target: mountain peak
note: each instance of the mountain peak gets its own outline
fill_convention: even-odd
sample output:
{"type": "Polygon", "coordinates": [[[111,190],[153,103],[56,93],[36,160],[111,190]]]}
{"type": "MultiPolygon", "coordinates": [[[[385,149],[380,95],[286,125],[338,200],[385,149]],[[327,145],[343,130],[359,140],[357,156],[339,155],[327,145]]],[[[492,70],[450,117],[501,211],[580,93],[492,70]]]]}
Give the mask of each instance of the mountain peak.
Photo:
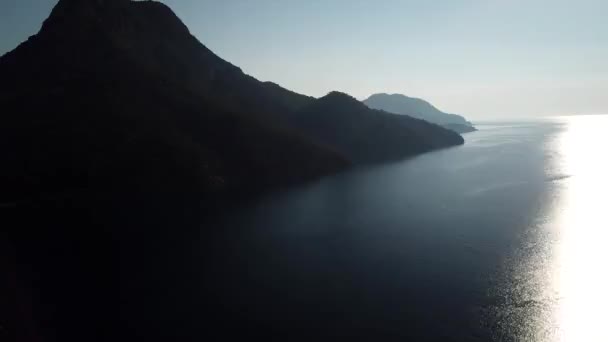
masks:
{"type": "Polygon", "coordinates": [[[53,9],[50,15],[45,21],[42,27],[42,31],[46,31],[58,26],[69,25],[76,25],[81,26],[93,24],[103,20],[100,19],[105,17],[109,14],[113,13],[129,5],[132,0],[59,0],[53,9]]]}
{"type": "Polygon", "coordinates": [[[68,8],[75,8],[80,7],[78,8],[89,7],[98,8],[112,6],[120,6],[128,3],[132,0],[59,0],[55,8],[65,9],[68,8]]]}
{"type": "Polygon", "coordinates": [[[403,100],[410,100],[421,101],[428,102],[422,99],[408,96],[403,94],[395,93],[378,93],[370,96],[368,99],[382,99],[387,98],[385,99],[403,100]]]}
{"type": "Polygon", "coordinates": [[[343,92],[337,91],[331,91],[324,97],[346,97],[351,98],[353,97],[343,92]]]}
{"type": "Polygon", "coordinates": [[[60,16],[77,14],[81,11],[86,10],[91,11],[95,11],[119,8],[128,5],[132,0],[59,0],[51,13],[51,17],[56,16],[60,16]]]}
{"type": "Polygon", "coordinates": [[[324,96],[318,99],[313,105],[314,106],[325,108],[334,108],[347,109],[350,111],[359,111],[367,108],[364,104],[355,98],[348,94],[342,92],[336,91],[332,91],[324,96]]]}
{"type": "MultiPolygon", "coordinates": [[[[48,17],[43,24],[40,32],[44,35],[53,35],[64,39],[66,35],[79,38],[83,40],[91,40],[91,28],[96,32],[131,33],[138,31],[157,40],[171,36],[171,40],[184,38],[189,39],[190,34],[188,29],[169,7],[159,1],[107,0],[59,0],[48,17]]],[[[131,37],[135,39],[141,39],[141,37],[131,37]]]]}
{"type": "Polygon", "coordinates": [[[331,91],[326,95],[320,98],[319,97],[319,101],[326,102],[333,102],[338,101],[343,103],[360,104],[362,104],[357,99],[346,93],[345,93],[338,91],[331,91]]]}

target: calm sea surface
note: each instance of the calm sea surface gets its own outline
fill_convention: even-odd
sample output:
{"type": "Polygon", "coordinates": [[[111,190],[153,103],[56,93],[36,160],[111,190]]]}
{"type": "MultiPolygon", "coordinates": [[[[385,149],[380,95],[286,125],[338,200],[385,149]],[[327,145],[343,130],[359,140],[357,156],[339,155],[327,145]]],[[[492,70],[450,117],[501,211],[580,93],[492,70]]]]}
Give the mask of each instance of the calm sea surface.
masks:
{"type": "Polygon", "coordinates": [[[466,145],[431,153],[393,164],[359,169],[268,197],[204,227],[223,232],[205,244],[199,258],[211,261],[212,266],[200,268],[210,307],[215,309],[217,324],[252,336],[310,340],[356,339],[374,341],[408,340],[428,341],[608,341],[608,156],[608,117],[592,116],[537,121],[478,124],[480,131],[465,135],[466,145]]]}

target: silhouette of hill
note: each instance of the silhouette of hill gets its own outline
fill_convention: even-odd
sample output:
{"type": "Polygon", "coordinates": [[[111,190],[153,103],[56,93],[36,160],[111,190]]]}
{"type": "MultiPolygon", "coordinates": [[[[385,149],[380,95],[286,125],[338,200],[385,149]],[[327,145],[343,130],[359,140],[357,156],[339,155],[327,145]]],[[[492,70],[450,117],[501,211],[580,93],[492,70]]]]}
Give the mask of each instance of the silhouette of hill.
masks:
{"type": "Polygon", "coordinates": [[[278,114],[287,111],[258,81],[244,74],[237,68],[219,58],[197,41],[167,6],[156,2],[60,0],[40,32],[0,59],[0,104],[3,120],[0,130],[3,151],[3,167],[0,171],[5,196],[11,197],[76,189],[105,189],[164,191],[189,191],[213,194],[256,191],[306,180],[337,171],[348,164],[342,157],[320,148],[279,126],[278,114]]]}
{"type": "MultiPolygon", "coordinates": [[[[190,191],[215,194],[258,191],[272,187],[296,183],[340,170],[349,162],[333,151],[343,151],[345,146],[332,146],[333,140],[323,140],[327,148],[319,148],[308,138],[331,135],[330,131],[314,132],[311,126],[299,127],[301,121],[288,119],[308,105],[313,111],[327,110],[326,114],[349,123],[348,107],[314,105],[315,99],[289,91],[269,82],[263,83],[245,74],[237,67],[221,59],[199,42],[167,6],[154,1],[102,0],[60,0],[39,32],[0,59],[0,105],[3,109],[2,143],[12,148],[4,153],[6,166],[0,172],[7,183],[5,197],[79,189],[125,189],[163,191],[190,191]]],[[[385,137],[377,129],[395,129],[388,126],[370,128],[360,120],[356,134],[371,131],[366,140],[354,137],[335,139],[341,144],[350,140],[369,144],[364,149],[385,148],[394,152],[377,151],[375,161],[383,161],[382,156],[405,155],[455,143],[451,137],[443,143],[429,144],[428,141],[438,141],[446,134],[429,126],[419,132],[404,119],[402,135],[410,134],[406,140],[374,142],[385,137]]],[[[356,158],[350,161],[372,161],[367,158],[356,158]]]]}
{"type": "Polygon", "coordinates": [[[349,95],[338,92],[332,92],[298,111],[293,117],[294,125],[300,128],[306,135],[311,137],[320,144],[333,149],[356,163],[372,163],[398,159],[440,148],[456,145],[464,143],[462,137],[456,133],[425,121],[404,116],[371,109],[349,95]]]}
{"type": "Polygon", "coordinates": [[[400,94],[375,94],[363,101],[369,108],[383,110],[392,113],[407,115],[416,118],[425,120],[442,126],[460,133],[467,133],[475,130],[471,123],[461,116],[453,114],[449,114],[442,112],[426,101],[421,99],[408,97],[400,94]]]}

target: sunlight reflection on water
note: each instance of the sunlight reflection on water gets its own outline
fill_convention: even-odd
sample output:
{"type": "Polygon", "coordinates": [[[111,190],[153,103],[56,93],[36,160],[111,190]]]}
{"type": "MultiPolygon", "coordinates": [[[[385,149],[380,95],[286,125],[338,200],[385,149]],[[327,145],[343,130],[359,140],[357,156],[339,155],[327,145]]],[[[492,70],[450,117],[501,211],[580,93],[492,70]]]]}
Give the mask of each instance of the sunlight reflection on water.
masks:
{"type": "Polygon", "coordinates": [[[584,342],[608,341],[608,229],[608,208],[604,197],[608,194],[608,160],[604,156],[608,141],[608,116],[588,116],[556,119],[554,125],[560,128],[545,140],[544,156],[545,160],[545,177],[548,190],[535,221],[530,223],[530,228],[521,236],[522,244],[505,263],[507,279],[500,280],[499,291],[494,300],[501,304],[493,315],[497,323],[493,336],[495,341],[584,342]]]}
{"type": "Polygon", "coordinates": [[[566,173],[573,176],[565,183],[562,201],[556,209],[556,218],[559,229],[559,240],[553,267],[554,271],[553,285],[560,298],[559,308],[555,313],[559,327],[556,341],[608,341],[607,317],[608,297],[606,292],[608,288],[608,222],[605,197],[608,192],[608,161],[605,157],[605,149],[608,145],[608,118],[601,116],[596,117],[586,117],[568,120],[568,127],[560,140],[559,147],[562,153],[563,168],[566,173]]]}
{"type": "Polygon", "coordinates": [[[512,262],[511,278],[504,287],[505,304],[499,313],[505,317],[501,331],[495,338],[500,341],[506,336],[516,341],[584,342],[608,341],[608,316],[605,312],[608,308],[608,220],[604,198],[608,192],[608,161],[604,156],[608,140],[608,116],[590,116],[558,119],[563,128],[552,139],[548,139],[546,149],[547,167],[545,173],[551,190],[541,214],[524,238],[526,242],[512,262]]]}

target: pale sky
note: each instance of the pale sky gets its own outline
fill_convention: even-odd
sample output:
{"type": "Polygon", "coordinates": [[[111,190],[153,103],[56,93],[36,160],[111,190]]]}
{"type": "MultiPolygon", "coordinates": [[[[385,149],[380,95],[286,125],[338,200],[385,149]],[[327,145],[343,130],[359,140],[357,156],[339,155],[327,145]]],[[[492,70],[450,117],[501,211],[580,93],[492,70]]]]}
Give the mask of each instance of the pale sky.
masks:
{"type": "MultiPolygon", "coordinates": [[[[247,73],[261,80],[269,80],[301,93],[320,97],[332,90],[344,91],[360,99],[377,92],[398,93],[425,98],[443,110],[476,119],[534,116],[608,113],[608,0],[437,0],[433,1],[391,0],[164,0],[184,21],[194,35],[221,57],[240,67],[247,73]]],[[[0,53],[7,52],[36,31],[57,0],[0,0],[0,53]]]]}

